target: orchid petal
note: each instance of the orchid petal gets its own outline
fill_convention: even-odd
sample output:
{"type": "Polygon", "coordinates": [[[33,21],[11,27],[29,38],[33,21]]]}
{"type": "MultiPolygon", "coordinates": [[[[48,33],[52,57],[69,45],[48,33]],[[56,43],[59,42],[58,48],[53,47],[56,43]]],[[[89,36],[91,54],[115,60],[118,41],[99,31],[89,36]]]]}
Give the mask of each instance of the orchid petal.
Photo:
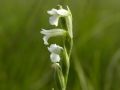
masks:
{"type": "Polygon", "coordinates": [[[49,48],[48,46],[48,50],[52,53],[60,54],[61,50],[63,50],[63,48],[55,44],[51,44],[49,48]]]}
{"type": "Polygon", "coordinates": [[[48,42],[49,38],[59,36],[64,36],[66,32],[65,30],[61,29],[53,29],[49,30],[41,29],[43,30],[39,32],[44,35],[43,40],[44,40],[44,44],[46,45],[50,44],[48,42]]]}
{"type": "Polygon", "coordinates": [[[60,17],[58,15],[54,15],[49,18],[49,23],[52,25],[58,26],[58,22],[60,17]]]}
{"type": "Polygon", "coordinates": [[[51,62],[55,63],[60,61],[60,56],[57,54],[53,53],[52,52],[50,56],[51,62]]]}

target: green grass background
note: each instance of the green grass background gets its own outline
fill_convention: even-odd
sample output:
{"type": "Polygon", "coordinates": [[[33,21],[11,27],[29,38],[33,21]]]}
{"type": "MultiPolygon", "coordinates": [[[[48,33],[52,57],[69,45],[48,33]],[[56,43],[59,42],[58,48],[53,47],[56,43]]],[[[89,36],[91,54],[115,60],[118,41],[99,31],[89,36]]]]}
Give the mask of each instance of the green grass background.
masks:
{"type": "MultiPolygon", "coordinates": [[[[39,32],[41,28],[51,28],[51,27],[48,21],[49,15],[47,15],[46,11],[54,7],[58,4],[58,0],[0,0],[0,90],[50,90],[53,86],[53,75],[51,69],[51,63],[49,59],[49,53],[47,49],[43,43],[42,36],[39,32]]],[[[69,78],[67,88],[67,90],[120,90],[120,0],[69,0],[68,4],[69,4],[71,10],[73,15],[73,20],[74,44],[71,57],[71,64],[69,78]]]]}

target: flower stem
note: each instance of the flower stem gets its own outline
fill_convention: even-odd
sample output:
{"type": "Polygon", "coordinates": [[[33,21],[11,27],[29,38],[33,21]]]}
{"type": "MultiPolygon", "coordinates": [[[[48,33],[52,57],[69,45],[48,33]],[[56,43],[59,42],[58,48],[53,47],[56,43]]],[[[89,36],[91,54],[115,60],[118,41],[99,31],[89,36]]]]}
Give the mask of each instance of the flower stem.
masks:
{"type": "MultiPolygon", "coordinates": [[[[65,37],[63,42],[64,48],[63,56],[62,67],[64,77],[66,86],[67,86],[68,77],[69,73],[70,63],[70,57],[73,44],[73,40],[72,25],[72,14],[70,13],[70,15],[64,18],[61,18],[61,22],[62,28],[68,32],[66,35],[66,37],[65,37]]],[[[66,8],[68,9],[69,13],[70,11],[69,9],[67,5],[66,8]]]]}
{"type": "Polygon", "coordinates": [[[55,70],[54,69],[55,73],[55,79],[57,86],[58,90],[66,90],[66,86],[64,76],[63,75],[61,65],[60,67],[59,63],[55,63],[54,62],[53,67],[55,70]]]}

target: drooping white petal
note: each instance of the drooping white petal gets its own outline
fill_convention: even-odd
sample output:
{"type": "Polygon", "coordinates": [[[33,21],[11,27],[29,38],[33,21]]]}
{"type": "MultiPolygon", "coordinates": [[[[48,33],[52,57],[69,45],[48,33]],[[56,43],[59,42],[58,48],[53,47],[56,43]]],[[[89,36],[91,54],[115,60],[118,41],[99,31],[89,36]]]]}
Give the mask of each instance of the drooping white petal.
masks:
{"type": "Polygon", "coordinates": [[[49,48],[48,46],[48,50],[52,53],[60,54],[61,50],[63,50],[63,48],[58,45],[54,44],[51,44],[49,48]]]}
{"type": "Polygon", "coordinates": [[[54,15],[57,14],[57,9],[53,9],[55,8],[52,9],[46,12],[50,15],[54,15]]]}
{"type": "Polygon", "coordinates": [[[48,36],[44,36],[43,39],[45,45],[48,45],[48,42],[47,42],[49,38],[48,36]]]}
{"type": "Polygon", "coordinates": [[[53,63],[59,62],[60,60],[60,56],[58,54],[52,53],[51,52],[50,58],[53,63]]]}
{"type": "Polygon", "coordinates": [[[68,16],[69,15],[69,11],[68,11],[64,9],[59,9],[58,11],[57,9],[57,14],[63,16],[68,16]]]}
{"type": "Polygon", "coordinates": [[[58,15],[54,15],[49,18],[49,23],[52,25],[58,26],[58,22],[60,17],[58,15]]]}
{"type": "Polygon", "coordinates": [[[52,9],[46,12],[50,15],[52,15],[65,16],[69,15],[70,12],[68,10],[62,9],[52,9]]]}
{"type": "Polygon", "coordinates": [[[64,36],[66,32],[65,30],[61,29],[53,29],[49,30],[41,29],[43,30],[39,32],[44,35],[43,40],[44,40],[44,44],[47,45],[48,45],[48,41],[50,37],[61,36],[63,35],[64,36]]]}

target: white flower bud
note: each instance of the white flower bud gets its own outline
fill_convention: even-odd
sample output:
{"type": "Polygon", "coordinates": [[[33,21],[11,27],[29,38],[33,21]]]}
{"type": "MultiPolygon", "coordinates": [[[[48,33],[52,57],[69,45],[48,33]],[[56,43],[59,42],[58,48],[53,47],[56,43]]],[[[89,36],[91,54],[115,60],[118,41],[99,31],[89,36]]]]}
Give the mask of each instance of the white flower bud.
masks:
{"type": "Polygon", "coordinates": [[[49,48],[48,46],[48,49],[51,54],[50,56],[51,62],[55,63],[60,61],[60,54],[63,49],[63,48],[55,44],[51,44],[49,48]]]}
{"type": "Polygon", "coordinates": [[[52,52],[50,56],[51,62],[56,63],[60,61],[60,56],[57,54],[53,53],[52,52]]]}

